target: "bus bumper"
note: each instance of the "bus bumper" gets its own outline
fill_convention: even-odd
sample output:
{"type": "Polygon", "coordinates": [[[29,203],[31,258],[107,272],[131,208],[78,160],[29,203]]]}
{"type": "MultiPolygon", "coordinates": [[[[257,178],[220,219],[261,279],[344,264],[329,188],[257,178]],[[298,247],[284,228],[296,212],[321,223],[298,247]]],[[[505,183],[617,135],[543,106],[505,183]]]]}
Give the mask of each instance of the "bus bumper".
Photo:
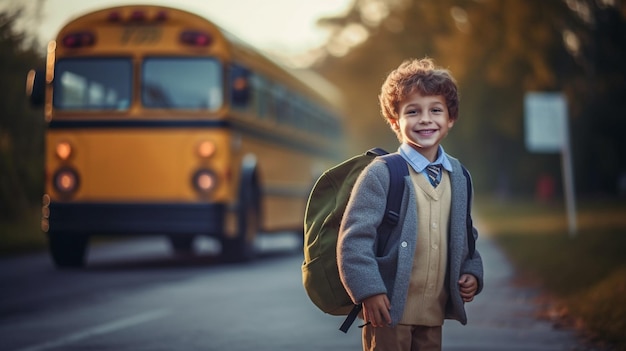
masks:
{"type": "Polygon", "coordinates": [[[221,236],[224,228],[225,205],[221,204],[124,204],[114,203],[106,204],[84,203],[61,203],[51,202],[49,205],[48,232],[63,233],[71,233],[91,235],[98,235],[113,234],[117,235],[148,234],[194,234],[214,236],[221,236]]]}

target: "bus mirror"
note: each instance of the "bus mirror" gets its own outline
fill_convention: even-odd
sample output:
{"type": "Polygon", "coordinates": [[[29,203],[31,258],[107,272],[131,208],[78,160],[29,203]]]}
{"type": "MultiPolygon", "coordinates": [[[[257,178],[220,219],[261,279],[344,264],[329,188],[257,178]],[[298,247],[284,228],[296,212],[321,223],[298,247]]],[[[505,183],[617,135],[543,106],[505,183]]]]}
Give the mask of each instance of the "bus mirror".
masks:
{"type": "Polygon", "coordinates": [[[43,70],[30,70],[27,75],[26,88],[26,93],[30,100],[32,106],[37,107],[43,106],[45,98],[45,74],[43,70]]]}
{"type": "Polygon", "coordinates": [[[237,65],[231,67],[230,89],[231,87],[231,100],[234,106],[245,107],[249,103],[251,90],[250,87],[250,71],[246,68],[237,65]]]}
{"type": "Polygon", "coordinates": [[[244,77],[238,77],[233,81],[232,90],[232,101],[234,105],[239,106],[244,106],[248,104],[250,97],[250,89],[248,80],[244,77]]]}

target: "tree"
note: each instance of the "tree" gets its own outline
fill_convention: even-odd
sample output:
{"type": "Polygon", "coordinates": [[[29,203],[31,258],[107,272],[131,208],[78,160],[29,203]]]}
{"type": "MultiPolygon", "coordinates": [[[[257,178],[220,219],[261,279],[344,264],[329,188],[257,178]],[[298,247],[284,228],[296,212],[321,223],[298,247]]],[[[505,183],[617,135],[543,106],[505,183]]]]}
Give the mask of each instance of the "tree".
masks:
{"type": "Polygon", "coordinates": [[[624,64],[626,60],[626,2],[580,0],[569,2],[574,15],[570,20],[569,27],[572,43],[569,49],[583,73],[569,77],[568,82],[575,97],[571,106],[577,116],[573,136],[577,158],[577,177],[583,186],[582,190],[590,193],[615,194],[626,189],[618,189],[619,178],[626,176],[626,141],[622,134],[626,127],[626,68],[624,64]]]}
{"type": "Polygon", "coordinates": [[[554,1],[520,0],[463,1],[459,0],[401,1],[359,0],[346,16],[320,21],[339,33],[358,22],[368,31],[369,39],[343,57],[327,59],[315,68],[339,85],[348,97],[353,143],[359,151],[374,139],[392,146],[393,136],[390,132],[381,137],[381,125],[376,98],[383,77],[405,58],[431,56],[439,64],[450,69],[459,82],[461,94],[461,117],[445,144],[445,148],[468,163],[473,172],[477,189],[485,191],[504,191],[519,194],[532,193],[538,180],[546,173],[556,180],[560,179],[560,163],[558,155],[530,154],[524,148],[523,97],[527,91],[564,91],[570,102],[570,113],[579,191],[588,193],[594,190],[614,194],[617,176],[626,169],[626,140],[616,134],[624,130],[624,60],[624,6],[607,1],[581,0],[554,1]],[[372,7],[372,3],[391,3],[384,18],[373,25],[364,19],[364,8],[372,7]],[[600,167],[595,181],[586,176],[586,169],[598,158],[595,149],[609,156],[600,167]],[[592,140],[584,138],[590,130],[594,133],[592,140]],[[602,110],[602,123],[597,120],[598,110],[602,110]],[[580,49],[574,49],[578,40],[580,49]]]}
{"type": "Polygon", "coordinates": [[[25,82],[27,73],[31,68],[43,66],[43,59],[31,40],[30,45],[27,37],[24,33],[15,30],[16,22],[20,17],[22,11],[0,12],[0,76],[4,78],[0,80],[0,136],[0,218],[9,219],[19,216],[35,203],[39,202],[42,192],[43,154],[43,134],[44,122],[40,111],[34,111],[28,106],[25,94],[25,82]]]}

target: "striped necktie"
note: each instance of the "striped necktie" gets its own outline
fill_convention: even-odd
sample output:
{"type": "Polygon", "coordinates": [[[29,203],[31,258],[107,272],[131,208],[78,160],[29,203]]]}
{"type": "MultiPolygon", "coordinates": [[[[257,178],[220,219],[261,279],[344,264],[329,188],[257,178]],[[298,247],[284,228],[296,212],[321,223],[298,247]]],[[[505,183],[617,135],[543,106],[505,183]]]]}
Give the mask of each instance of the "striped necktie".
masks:
{"type": "Polygon", "coordinates": [[[433,187],[437,187],[441,180],[442,172],[442,166],[441,164],[438,164],[434,165],[430,165],[426,167],[426,171],[428,176],[428,178],[433,187]]]}

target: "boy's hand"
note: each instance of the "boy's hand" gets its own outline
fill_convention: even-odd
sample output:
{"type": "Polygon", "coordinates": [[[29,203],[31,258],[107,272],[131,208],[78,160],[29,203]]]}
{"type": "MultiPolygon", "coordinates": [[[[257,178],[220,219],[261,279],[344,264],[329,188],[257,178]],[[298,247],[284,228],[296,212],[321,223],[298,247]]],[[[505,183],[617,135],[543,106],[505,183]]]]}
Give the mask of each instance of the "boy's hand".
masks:
{"type": "Polygon", "coordinates": [[[458,283],[459,283],[460,293],[462,298],[464,302],[471,302],[475,295],[478,288],[478,284],[477,280],[473,275],[469,274],[462,274],[458,283]]]}
{"type": "Polygon", "coordinates": [[[379,294],[367,298],[362,301],[363,311],[363,315],[366,323],[370,324],[374,327],[383,327],[387,326],[391,323],[391,319],[389,311],[390,307],[390,303],[386,294],[379,294]]]}

